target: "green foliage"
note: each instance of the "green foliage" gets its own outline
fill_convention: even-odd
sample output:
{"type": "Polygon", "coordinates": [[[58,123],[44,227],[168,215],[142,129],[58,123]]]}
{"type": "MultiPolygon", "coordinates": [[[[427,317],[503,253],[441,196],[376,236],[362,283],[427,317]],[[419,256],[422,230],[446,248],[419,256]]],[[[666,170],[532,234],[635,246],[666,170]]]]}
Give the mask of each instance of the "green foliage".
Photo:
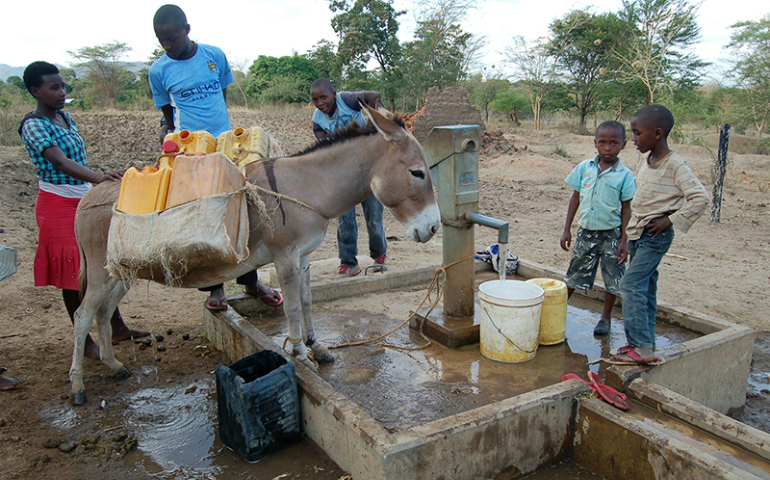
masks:
{"type": "Polygon", "coordinates": [[[729,47],[732,53],[733,65],[730,76],[741,88],[738,99],[746,114],[757,130],[760,137],[767,128],[770,117],[770,13],[758,21],[748,21],[740,22],[732,26],[734,30],[729,47]]]}
{"type": "Polygon", "coordinates": [[[277,58],[261,55],[249,68],[248,81],[246,89],[246,93],[261,104],[268,103],[305,103],[310,101],[309,88],[313,81],[320,76],[312,61],[308,57],[296,55],[277,58]]]}
{"type": "Polygon", "coordinates": [[[522,112],[526,110],[529,105],[529,101],[524,92],[514,87],[509,87],[508,89],[498,92],[490,106],[493,110],[505,115],[515,126],[520,126],[520,119],[522,112]]]}
{"type": "Polygon", "coordinates": [[[23,79],[17,76],[9,76],[6,81],[7,84],[15,86],[21,90],[26,90],[26,88],[24,84],[23,79]]]}
{"type": "Polygon", "coordinates": [[[377,63],[381,82],[380,90],[385,100],[392,105],[395,101],[401,76],[397,66],[401,56],[401,46],[397,37],[399,25],[397,18],[406,12],[393,9],[392,0],[330,0],[330,10],[336,14],[332,19],[331,25],[339,37],[337,56],[342,77],[355,77],[358,72],[367,70],[368,63],[372,59],[377,63]]]}
{"type": "Polygon", "coordinates": [[[95,105],[104,106],[115,106],[126,85],[125,84],[126,79],[123,75],[124,69],[119,66],[118,61],[127,53],[132,50],[126,43],[116,42],[90,47],[83,47],[77,50],[67,52],[82,63],[75,65],[86,68],[88,72],[89,87],[94,91],[87,93],[93,100],[95,105]]]}
{"type": "Polygon", "coordinates": [[[675,88],[679,86],[694,85],[700,76],[703,68],[708,65],[689,51],[698,40],[701,30],[695,19],[699,4],[690,5],[687,0],[631,0],[623,2],[623,9],[618,15],[628,25],[622,43],[612,49],[613,56],[620,64],[617,77],[623,83],[640,81],[645,87],[645,104],[661,103],[661,96],[667,95],[671,97],[675,88]]]}
{"type": "Polygon", "coordinates": [[[578,114],[580,126],[585,126],[586,116],[594,111],[602,90],[608,83],[618,66],[610,52],[615,48],[627,26],[617,15],[610,13],[596,15],[584,10],[576,10],[553,22],[550,27],[553,36],[550,46],[551,53],[556,57],[559,69],[565,76],[567,88],[574,101],[578,114]]]}
{"type": "Polygon", "coordinates": [[[488,121],[490,105],[494,101],[498,94],[506,90],[511,86],[509,80],[498,78],[489,78],[485,80],[480,73],[473,76],[463,84],[467,90],[469,99],[471,103],[484,112],[485,116],[485,121],[488,121]]]}
{"type": "Polygon", "coordinates": [[[463,32],[459,25],[454,24],[448,25],[442,24],[439,18],[434,18],[424,21],[418,22],[418,27],[415,33],[415,40],[404,45],[404,52],[402,65],[405,82],[403,93],[407,98],[424,98],[429,88],[436,87],[440,89],[450,86],[456,86],[465,77],[463,53],[471,34],[463,32]]]}
{"type": "Polygon", "coordinates": [[[335,51],[335,46],[330,42],[326,40],[320,40],[305,56],[312,61],[320,77],[330,79],[335,86],[342,85],[342,72],[341,63],[335,51]]]}

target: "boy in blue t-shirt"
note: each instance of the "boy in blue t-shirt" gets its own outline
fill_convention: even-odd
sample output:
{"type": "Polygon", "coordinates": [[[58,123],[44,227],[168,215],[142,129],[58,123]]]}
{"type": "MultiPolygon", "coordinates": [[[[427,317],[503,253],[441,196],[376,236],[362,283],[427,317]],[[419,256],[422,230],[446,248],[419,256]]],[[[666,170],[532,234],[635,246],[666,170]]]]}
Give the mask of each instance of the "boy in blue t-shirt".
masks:
{"type": "MultiPolygon", "coordinates": [[[[161,142],[168,132],[185,129],[192,131],[205,130],[216,138],[221,133],[231,129],[226,102],[226,89],[234,78],[225,54],[217,47],[197,43],[189,39],[190,26],[183,11],[177,5],[162,5],[155,14],[153,24],[156,36],[166,53],[149,68],[149,79],[156,107],[163,112],[165,123],[161,127],[161,142]]],[[[244,292],[260,299],[268,305],[277,307],[283,304],[282,293],[257,282],[257,272],[253,271],[236,279],[237,283],[244,286],[244,292]]],[[[228,309],[223,283],[198,289],[211,293],[206,302],[206,308],[214,312],[228,309]]]]}
{"type": "Polygon", "coordinates": [[[633,173],[618,159],[618,154],[626,146],[625,129],[621,122],[607,121],[598,126],[594,142],[598,154],[593,158],[585,160],[575,167],[564,181],[575,190],[569,204],[565,226],[559,244],[567,252],[572,242],[571,227],[574,217],[578,213],[578,231],[571,260],[565,278],[569,297],[575,289],[586,290],[592,289],[600,259],[605,287],[605,299],[603,313],[594,330],[594,335],[603,336],[610,332],[612,308],[619,293],[619,284],[625,269],[624,263],[629,253],[628,239],[625,230],[631,215],[630,202],[636,192],[633,173]]]}

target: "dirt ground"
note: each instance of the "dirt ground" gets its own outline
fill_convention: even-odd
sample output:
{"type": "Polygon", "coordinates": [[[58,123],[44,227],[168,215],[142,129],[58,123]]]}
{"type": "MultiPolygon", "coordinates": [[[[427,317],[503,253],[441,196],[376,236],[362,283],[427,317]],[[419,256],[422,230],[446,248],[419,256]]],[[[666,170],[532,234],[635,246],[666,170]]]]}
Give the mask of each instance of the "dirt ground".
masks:
{"type": "MultiPolygon", "coordinates": [[[[147,478],[147,470],[131,464],[131,451],[138,441],[120,427],[126,416],[124,398],[146,385],[177,386],[191,396],[195,385],[211,385],[212,369],[230,361],[210,346],[201,332],[203,293],[139,282],[120,307],[129,324],[165,337],[150,346],[125,341],[116,347],[116,354],[134,374],[129,380],[112,379],[107,368],[90,359],[85,364],[89,403],[75,410],[70,405],[67,379],[72,349],[72,329],[57,289],[34,287],[32,273],[37,234],[34,210],[38,179],[23,147],[0,147],[0,168],[2,172],[0,242],[18,250],[18,272],[0,285],[0,364],[8,368],[6,375],[26,377],[26,384],[15,390],[0,393],[0,478],[147,478]]],[[[669,255],[662,261],[658,300],[706,313],[759,331],[747,407],[734,416],[769,433],[770,389],[770,297],[770,197],[769,156],[731,154],[720,223],[710,223],[708,217],[700,219],[687,235],[678,232],[669,255]]],[[[540,132],[524,127],[515,129],[492,121],[489,129],[503,131],[505,140],[517,147],[506,152],[480,155],[481,202],[480,213],[511,222],[509,248],[519,256],[563,271],[570,256],[558,247],[571,190],[562,181],[576,164],[594,153],[592,137],[570,134],[552,125],[540,132]]],[[[152,164],[158,151],[158,112],[73,113],[86,141],[89,164],[95,170],[152,164]]],[[[267,112],[231,111],[232,126],[262,126],[281,142],[286,152],[296,152],[312,142],[310,111],[278,110],[267,112]]],[[[389,242],[389,263],[393,269],[439,264],[441,260],[440,237],[423,246],[409,241],[402,226],[386,213],[385,224],[389,242]]],[[[682,155],[711,192],[710,155],[701,147],[674,144],[672,148],[682,155]]],[[[281,472],[248,478],[339,478],[344,474],[319,457],[317,465],[282,476],[281,472]]],[[[331,223],[324,243],[312,258],[336,258],[335,223],[331,223]]],[[[477,250],[496,242],[496,231],[477,227],[477,250]]],[[[639,157],[631,141],[620,157],[633,167],[639,157]]],[[[183,473],[155,478],[214,478],[183,473]]],[[[359,237],[360,253],[366,254],[366,234],[359,237]]],[[[238,292],[234,285],[227,284],[229,293],[238,292]]]]}

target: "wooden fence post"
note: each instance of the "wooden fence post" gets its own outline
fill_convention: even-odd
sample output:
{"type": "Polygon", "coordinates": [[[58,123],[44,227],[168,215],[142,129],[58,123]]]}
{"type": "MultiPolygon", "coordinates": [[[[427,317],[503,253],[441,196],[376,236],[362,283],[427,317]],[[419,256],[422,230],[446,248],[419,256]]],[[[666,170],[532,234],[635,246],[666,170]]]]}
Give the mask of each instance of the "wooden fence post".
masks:
{"type": "Polygon", "coordinates": [[[710,221],[720,223],[722,195],[723,186],[726,169],[728,145],[731,126],[725,123],[720,129],[720,133],[718,149],[717,161],[715,165],[715,177],[713,190],[712,207],[710,221]]]}

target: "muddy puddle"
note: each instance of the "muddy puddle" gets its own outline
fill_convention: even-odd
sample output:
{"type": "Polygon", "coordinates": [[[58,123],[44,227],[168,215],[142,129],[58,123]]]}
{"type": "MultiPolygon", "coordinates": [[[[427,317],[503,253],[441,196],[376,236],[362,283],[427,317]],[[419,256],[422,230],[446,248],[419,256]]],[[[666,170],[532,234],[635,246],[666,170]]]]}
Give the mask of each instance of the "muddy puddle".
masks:
{"type": "MultiPolygon", "coordinates": [[[[150,478],[174,480],[205,479],[229,480],[258,479],[339,479],[344,473],[324,452],[307,438],[257,463],[250,463],[223,445],[218,436],[216,387],[215,378],[212,374],[204,378],[188,378],[172,385],[145,380],[146,385],[121,398],[112,400],[97,412],[97,426],[104,437],[107,432],[122,430],[137,442],[135,448],[122,459],[123,466],[133,472],[150,478]]],[[[73,431],[81,421],[80,415],[94,413],[64,404],[41,412],[41,417],[63,432],[73,431]]]]}

